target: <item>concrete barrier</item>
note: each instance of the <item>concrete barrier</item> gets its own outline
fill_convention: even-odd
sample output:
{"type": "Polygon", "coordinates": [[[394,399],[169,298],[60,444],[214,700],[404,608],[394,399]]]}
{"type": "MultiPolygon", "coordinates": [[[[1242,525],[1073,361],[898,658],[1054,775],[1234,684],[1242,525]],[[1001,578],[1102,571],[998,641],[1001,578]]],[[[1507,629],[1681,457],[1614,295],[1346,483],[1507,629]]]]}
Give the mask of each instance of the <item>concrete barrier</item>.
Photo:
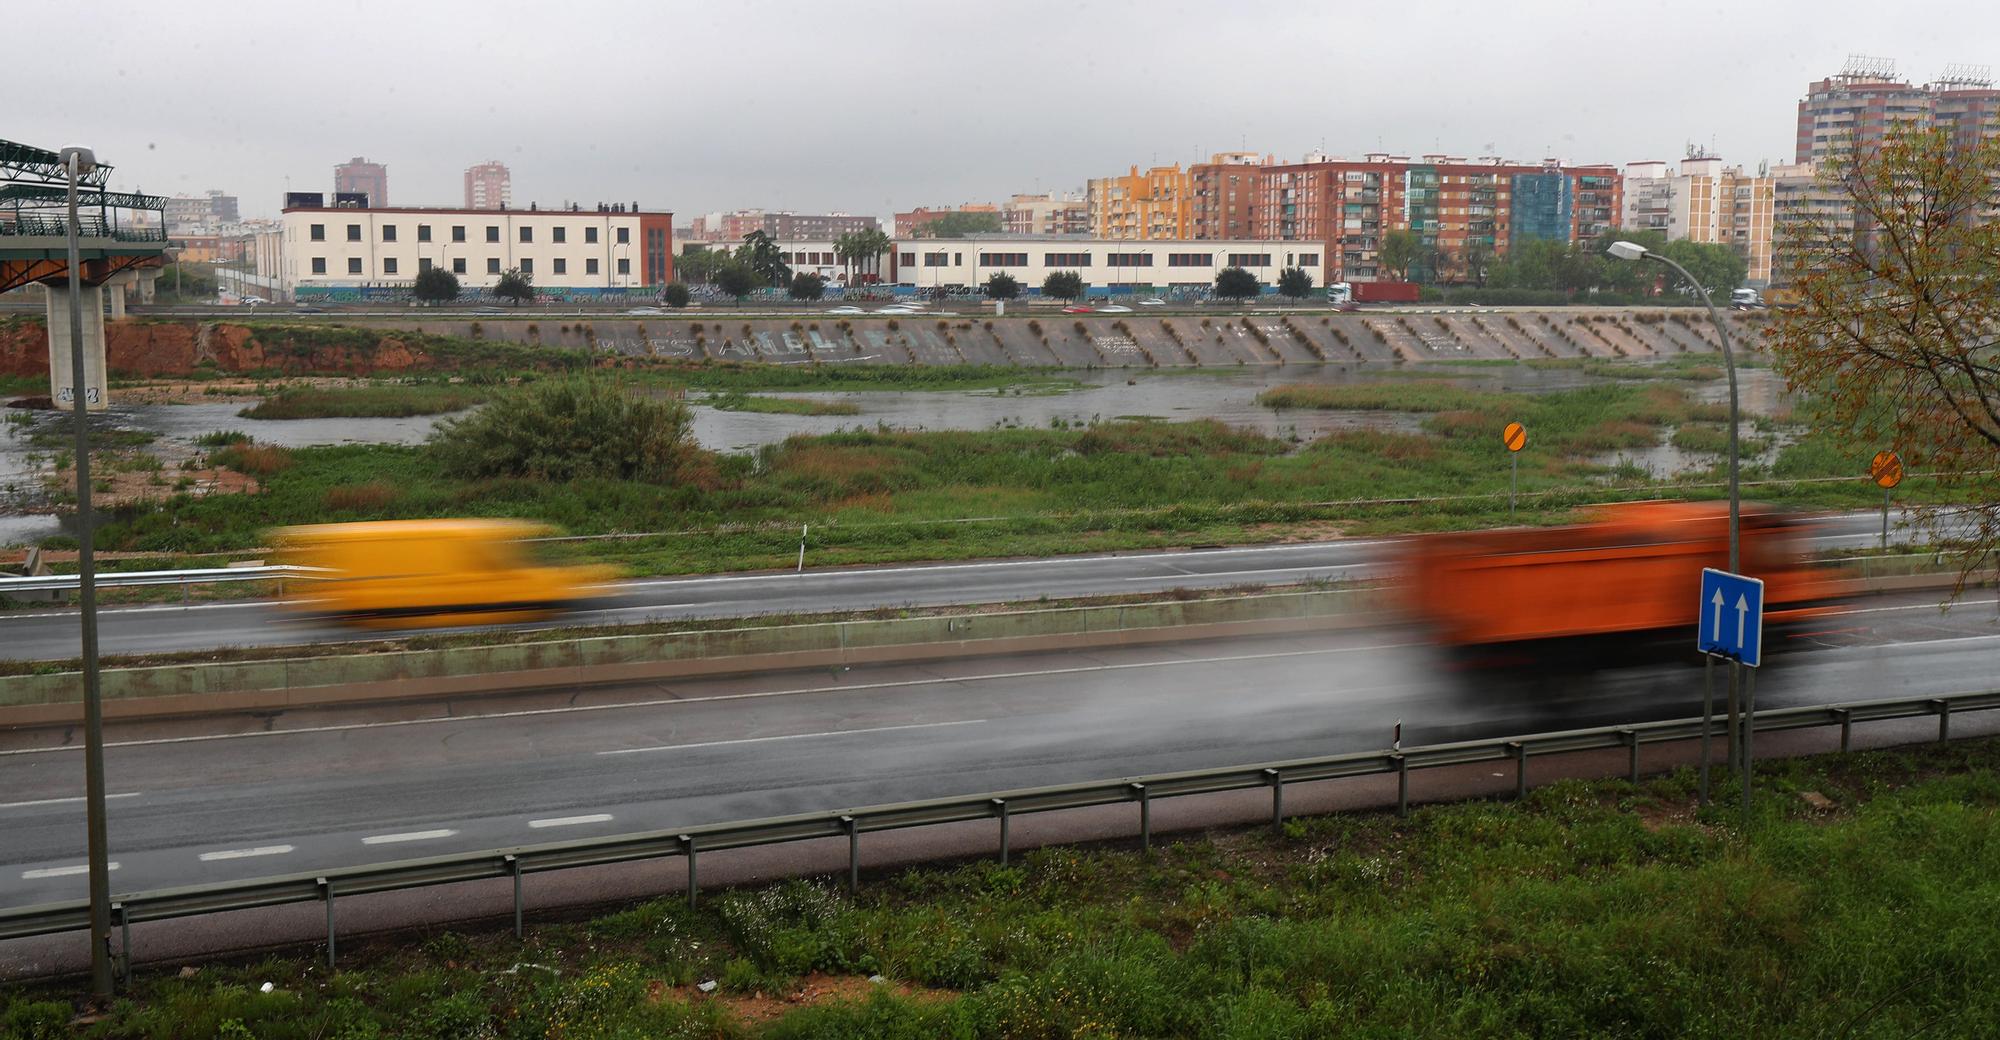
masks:
{"type": "MultiPolygon", "coordinates": [[[[772,671],[1289,633],[1379,622],[1385,602],[1381,589],[1360,588],[1264,594],[1111,606],[1010,610],[963,615],[851,621],[576,639],[449,649],[111,669],[101,673],[106,717],[127,719],[226,711],[279,710],[310,706],[772,671]]],[[[73,673],[0,677],[0,727],[63,724],[80,720],[81,676],[73,673]]]]}

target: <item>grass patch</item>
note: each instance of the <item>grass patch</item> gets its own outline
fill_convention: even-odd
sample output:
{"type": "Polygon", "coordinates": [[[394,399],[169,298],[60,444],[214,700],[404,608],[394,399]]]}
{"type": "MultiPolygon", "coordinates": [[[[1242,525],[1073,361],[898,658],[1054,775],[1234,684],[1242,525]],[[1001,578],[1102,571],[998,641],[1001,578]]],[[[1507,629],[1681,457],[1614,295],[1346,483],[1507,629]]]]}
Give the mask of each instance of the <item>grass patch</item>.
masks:
{"type": "Polygon", "coordinates": [[[816,415],[858,415],[861,410],[857,404],[845,401],[827,401],[809,398],[783,397],[731,391],[711,396],[703,403],[718,410],[775,414],[816,415]]]}
{"type": "MultiPolygon", "coordinates": [[[[1715,498],[1719,492],[1649,483],[1593,462],[1594,455],[1659,444],[1666,427],[1706,419],[1709,409],[1668,383],[1606,384],[1543,394],[1499,394],[1438,381],[1338,388],[1338,405],[1428,409],[1421,432],[1343,431],[1302,446],[1214,422],[1104,421],[1060,428],[909,432],[864,430],[796,437],[749,455],[688,454],[679,476],[633,480],[591,475],[555,482],[501,472],[450,468],[437,448],[372,445],[302,448],[288,453],[289,468],[260,475],[261,491],[251,496],[173,497],[117,517],[99,531],[108,549],[169,554],[244,550],[261,545],[269,527],[318,521],[333,500],[348,508],[345,519],[493,516],[540,520],[572,534],[643,533],[639,538],[565,544],[559,551],[577,561],[616,562],[636,574],[693,573],[789,565],[797,558],[799,523],[812,523],[807,562],[814,566],[1089,551],[1266,539],[1306,522],[1362,533],[1490,526],[1507,522],[1508,461],[1498,433],[1510,419],[1527,424],[1530,444],[1520,460],[1521,522],[1565,522],[1591,502],[1656,496],[1715,498]],[[344,490],[376,481],[398,489],[395,497],[376,507],[344,490]]],[[[536,458],[573,458],[573,450],[536,450],[536,458]]]]}
{"type": "Polygon", "coordinates": [[[481,387],[426,383],[342,387],[288,387],[239,412],[243,418],[277,420],[351,417],[362,418],[419,416],[460,411],[484,402],[491,392],[481,387]]]}
{"type": "Polygon", "coordinates": [[[326,1036],[977,1038],[1125,1036],[1216,1038],[1613,1036],[1622,1037],[1982,1037],[2000,1017],[2000,880],[2000,743],[1981,741],[1765,764],[1756,816],[1695,807],[1688,770],[1642,783],[1559,781],[1521,801],[1423,806],[1404,819],[1373,813],[1290,820],[1284,830],[1213,831],[1157,843],[1151,855],[1127,847],[1038,849],[1006,868],[989,861],[870,876],[852,897],[825,878],[710,893],[696,911],[670,896],[575,923],[532,924],[524,942],[502,929],[346,941],[340,973],[328,974],[309,950],[235,962],[145,970],[99,1023],[70,1027],[78,993],[65,984],[19,985],[0,998],[0,1037],[254,1036],[270,1040],[326,1036]]]}

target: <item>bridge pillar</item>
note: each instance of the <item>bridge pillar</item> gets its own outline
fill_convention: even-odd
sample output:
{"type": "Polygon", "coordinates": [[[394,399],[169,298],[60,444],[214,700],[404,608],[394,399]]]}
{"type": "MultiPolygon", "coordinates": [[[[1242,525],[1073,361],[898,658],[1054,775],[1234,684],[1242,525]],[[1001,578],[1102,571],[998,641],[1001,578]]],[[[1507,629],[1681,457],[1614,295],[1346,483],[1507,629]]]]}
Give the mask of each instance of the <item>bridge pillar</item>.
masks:
{"type": "Polygon", "coordinates": [[[159,268],[144,268],[134,272],[139,293],[139,302],[150,305],[156,302],[156,295],[157,285],[162,273],[159,268]]]}
{"type": "Polygon", "coordinates": [[[115,276],[104,283],[104,289],[108,304],[110,320],[123,320],[126,316],[126,296],[127,290],[134,280],[128,271],[115,276]]]}
{"type": "MultiPolygon", "coordinates": [[[[89,411],[107,408],[106,352],[103,286],[85,286],[80,289],[84,362],[80,379],[73,376],[71,362],[69,288],[66,284],[46,284],[46,306],[52,399],[58,408],[73,407],[76,393],[83,393],[89,411]]],[[[114,288],[114,293],[122,293],[122,288],[114,288]]]]}

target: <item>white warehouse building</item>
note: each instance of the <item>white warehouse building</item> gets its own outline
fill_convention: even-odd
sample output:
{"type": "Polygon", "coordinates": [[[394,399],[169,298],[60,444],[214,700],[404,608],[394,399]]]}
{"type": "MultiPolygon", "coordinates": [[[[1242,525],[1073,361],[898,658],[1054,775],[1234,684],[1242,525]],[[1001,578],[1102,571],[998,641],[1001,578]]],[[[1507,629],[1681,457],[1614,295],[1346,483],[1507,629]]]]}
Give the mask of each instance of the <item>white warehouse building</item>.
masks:
{"type": "MultiPolygon", "coordinates": [[[[912,239],[895,242],[874,267],[883,282],[920,288],[968,288],[980,285],[997,272],[1013,276],[1026,292],[1038,289],[1050,272],[1073,271],[1092,289],[1211,287],[1217,274],[1229,266],[1243,267],[1267,285],[1274,284],[1283,268],[1298,266],[1320,283],[1323,270],[1323,248],[1316,242],[1241,240],[1116,240],[1063,236],[1021,236],[985,235],[958,239],[912,239]]],[[[832,284],[843,284],[850,265],[841,264],[830,241],[779,241],[775,243],[793,269],[819,273],[832,284]]],[[[690,243],[689,248],[729,248],[725,245],[700,246],[690,243]]]]}
{"type": "Polygon", "coordinates": [[[582,294],[657,289],[673,280],[672,213],[614,206],[552,210],[509,210],[402,207],[370,208],[336,203],[330,206],[311,193],[292,193],[282,214],[281,284],[292,295],[407,289],[422,270],[435,265],[451,270],[467,291],[492,287],[505,270],[518,268],[539,288],[582,294]]]}

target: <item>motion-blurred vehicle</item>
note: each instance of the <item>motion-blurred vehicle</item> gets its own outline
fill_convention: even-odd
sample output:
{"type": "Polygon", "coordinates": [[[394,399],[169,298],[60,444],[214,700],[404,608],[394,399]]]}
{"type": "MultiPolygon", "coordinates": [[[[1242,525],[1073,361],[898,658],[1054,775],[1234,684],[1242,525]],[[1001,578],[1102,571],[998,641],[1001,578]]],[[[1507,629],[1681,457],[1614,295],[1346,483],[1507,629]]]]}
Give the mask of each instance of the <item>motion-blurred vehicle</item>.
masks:
{"type": "Polygon", "coordinates": [[[1166,300],[1158,298],[1149,298],[1138,301],[1139,306],[1162,306],[1166,305],[1166,300]]]}
{"type": "Polygon", "coordinates": [[[1746,310],[1761,309],[1765,304],[1757,289],[1751,288],[1740,288],[1732,291],[1730,302],[1733,309],[1746,310]]]}
{"type": "Polygon", "coordinates": [[[1133,308],[1120,305],[1105,305],[1096,308],[1098,313],[1133,313],[1133,308]]]}
{"type": "Polygon", "coordinates": [[[1061,308],[1061,313],[1076,314],[1093,313],[1094,308],[1082,305],[1072,305],[1061,308]]]}
{"type": "Polygon", "coordinates": [[[864,309],[858,306],[846,305],[831,308],[824,313],[831,315],[858,315],[866,313],[864,309]]]}
{"type": "MultiPolygon", "coordinates": [[[[1546,528],[1513,528],[1423,536],[1407,541],[1402,554],[1404,593],[1409,609],[1439,644],[1458,650],[1468,663],[1505,666],[1607,663],[1628,660],[1642,650],[1663,648],[1692,654],[1697,624],[1700,574],[1703,568],[1727,569],[1727,503],[1644,502],[1609,506],[1588,523],[1546,528]]],[[[1853,585],[1808,557],[1812,520],[1746,503],[1741,522],[1741,573],[1764,580],[1767,631],[1824,615],[1853,592],[1853,585]]]]}
{"type": "Polygon", "coordinates": [[[1413,283],[1375,281],[1371,282],[1334,282],[1325,287],[1326,301],[1337,306],[1349,303],[1383,303],[1416,302],[1420,299],[1420,287],[1413,283]]]}
{"type": "Polygon", "coordinates": [[[549,532],[543,525],[511,520],[443,519],[324,524],[287,528],[274,535],[281,562],[320,570],[313,579],[290,584],[285,606],[296,615],[373,628],[462,625],[543,619],[590,604],[618,574],[613,568],[598,566],[553,566],[534,561],[523,540],[549,532]]]}

